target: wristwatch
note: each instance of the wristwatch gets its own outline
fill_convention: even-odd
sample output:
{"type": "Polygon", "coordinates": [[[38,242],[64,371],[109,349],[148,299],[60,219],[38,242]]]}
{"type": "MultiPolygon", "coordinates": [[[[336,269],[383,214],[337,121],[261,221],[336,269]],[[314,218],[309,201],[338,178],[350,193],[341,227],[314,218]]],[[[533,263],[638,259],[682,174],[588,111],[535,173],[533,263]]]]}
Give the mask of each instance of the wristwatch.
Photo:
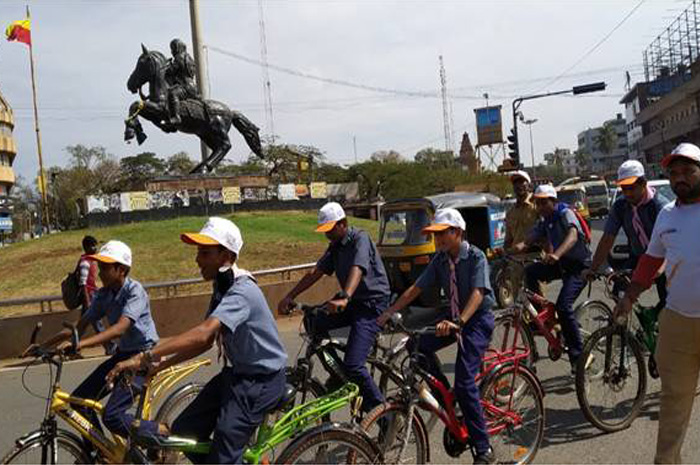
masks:
{"type": "Polygon", "coordinates": [[[341,290],[335,295],[335,299],[350,299],[350,297],[345,290],[341,290]]]}

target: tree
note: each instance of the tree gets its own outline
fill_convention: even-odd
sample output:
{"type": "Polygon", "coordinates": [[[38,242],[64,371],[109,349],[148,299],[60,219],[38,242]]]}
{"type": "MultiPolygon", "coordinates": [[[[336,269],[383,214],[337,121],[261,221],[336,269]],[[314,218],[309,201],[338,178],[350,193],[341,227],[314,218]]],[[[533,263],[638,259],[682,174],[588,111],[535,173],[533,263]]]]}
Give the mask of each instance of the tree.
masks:
{"type": "Polygon", "coordinates": [[[404,162],[404,160],[400,153],[393,150],[386,151],[377,151],[373,153],[370,157],[370,161],[382,163],[387,164],[395,164],[404,162]]]}
{"type": "Polygon", "coordinates": [[[586,174],[590,170],[590,166],[592,158],[590,154],[582,150],[577,150],[575,153],[575,159],[578,169],[578,174],[586,174]]]}
{"type": "Polygon", "coordinates": [[[187,152],[181,151],[169,157],[166,163],[166,168],[167,174],[181,176],[188,175],[195,166],[195,162],[190,158],[187,152]]]}
{"type": "Polygon", "coordinates": [[[608,159],[618,145],[618,136],[614,124],[610,123],[606,123],[601,129],[595,139],[596,148],[606,156],[608,159]]]}
{"type": "Polygon", "coordinates": [[[132,156],[125,157],[120,160],[120,164],[122,180],[121,187],[126,190],[144,189],[145,182],[157,176],[165,174],[166,170],[166,163],[161,159],[157,157],[155,153],[149,152],[145,152],[132,156]]]}
{"type": "Polygon", "coordinates": [[[301,181],[305,179],[311,182],[313,175],[314,167],[326,160],[324,153],[317,148],[309,145],[283,144],[267,145],[265,152],[265,158],[268,168],[268,175],[274,180],[282,183],[301,181]]]}
{"type": "Polygon", "coordinates": [[[428,166],[432,168],[456,168],[458,165],[458,160],[452,151],[439,150],[432,148],[426,148],[417,152],[414,158],[416,163],[428,166]]]}

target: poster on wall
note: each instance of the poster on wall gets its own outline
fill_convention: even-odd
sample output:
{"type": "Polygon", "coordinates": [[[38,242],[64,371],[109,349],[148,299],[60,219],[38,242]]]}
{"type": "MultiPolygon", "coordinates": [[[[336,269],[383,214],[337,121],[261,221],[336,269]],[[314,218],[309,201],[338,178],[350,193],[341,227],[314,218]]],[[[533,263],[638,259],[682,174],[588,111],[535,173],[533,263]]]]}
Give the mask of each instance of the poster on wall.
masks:
{"type": "Polygon", "coordinates": [[[149,210],[149,196],[148,192],[144,191],[138,191],[129,193],[130,208],[132,211],[149,210]]]}
{"type": "Polygon", "coordinates": [[[239,186],[230,186],[228,187],[222,187],[223,204],[241,204],[241,190],[239,186]]]}
{"type": "Polygon", "coordinates": [[[224,199],[222,193],[222,189],[212,189],[208,190],[208,199],[209,203],[213,204],[218,203],[223,203],[224,199]]]}
{"type": "MultiPolygon", "coordinates": [[[[101,196],[91,196],[93,195],[87,197],[87,209],[88,213],[92,213],[103,212],[107,211],[108,207],[105,202],[105,197],[101,196]]],[[[107,200],[109,199],[107,196],[107,200]]]]}
{"type": "Polygon", "coordinates": [[[127,192],[125,193],[121,193],[120,196],[120,211],[123,212],[130,212],[131,210],[130,194],[131,193],[127,192]]]}
{"type": "Polygon", "coordinates": [[[278,199],[284,201],[297,200],[297,194],[296,189],[294,184],[279,184],[278,187],[278,199]]]}
{"type": "Polygon", "coordinates": [[[307,185],[303,184],[297,184],[296,186],[295,184],[295,189],[296,197],[308,197],[309,195],[309,188],[307,185]]]}
{"type": "Polygon", "coordinates": [[[316,199],[324,199],[328,197],[327,190],[327,184],[324,182],[315,182],[310,184],[310,192],[311,198],[316,199]]]}

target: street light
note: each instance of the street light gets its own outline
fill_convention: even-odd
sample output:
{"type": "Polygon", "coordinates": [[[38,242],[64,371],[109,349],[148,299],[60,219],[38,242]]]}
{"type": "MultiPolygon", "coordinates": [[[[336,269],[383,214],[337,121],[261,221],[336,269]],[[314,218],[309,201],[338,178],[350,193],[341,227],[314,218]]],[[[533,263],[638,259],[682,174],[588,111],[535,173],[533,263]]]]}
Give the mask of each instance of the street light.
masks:
{"type": "Polygon", "coordinates": [[[532,129],[532,125],[538,121],[538,118],[530,119],[525,120],[524,117],[522,120],[523,124],[527,125],[529,128],[530,137],[531,153],[532,170],[533,178],[535,177],[535,169],[534,146],[532,129]]]}
{"type": "MultiPolygon", "coordinates": [[[[541,94],[536,94],[517,98],[512,102],[513,124],[513,130],[512,130],[516,145],[517,145],[518,133],[517,116],[518,118],[519,108],[523,101],[537,99],[551,96],[567,94],[579,95],[589,93],[605,90],[606,86],[606,82],[598,82],[584,85],[575,86],[571,89],[541,94]]],[[[518,159],[514,160],[517,167],[521,167],[519,156],[518,159]]]]}

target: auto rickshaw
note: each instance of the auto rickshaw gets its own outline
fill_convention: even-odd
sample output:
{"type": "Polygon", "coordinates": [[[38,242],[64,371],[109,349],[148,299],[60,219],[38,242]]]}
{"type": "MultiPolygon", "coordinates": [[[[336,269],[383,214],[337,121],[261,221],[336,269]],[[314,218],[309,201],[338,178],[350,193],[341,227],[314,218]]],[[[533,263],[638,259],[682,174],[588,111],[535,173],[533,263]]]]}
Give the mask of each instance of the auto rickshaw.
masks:
{"type": "Polygon", "coordinates": [[[586,193],[586,189],[581,185],[578,184],[574,185],[568,185],[557,187],[557,193],[558,201],[567,204],[572,208],[576,210],[586,222],[590,223],[590,213],[586,193]]]}
{"type": "MultiPolygon", "coordinates": [[[[433,235],[422,235],[422,229],[430,223],[436,210],[443,208],[455,208],[462,214],[467,226],[466,239],[490,256],[490,251],[503,246],[505,235],[505,223],[506,207],[499,197],[486,193],[451,192],[422,198],[415,198],[390,201],[383,205],[380,216],[380,230],[378,248],[389,276],[393,293],[400,294],[412,285],[428,264],[436,251],[433,235]]],[[[438,305],[440,300],[439,290],[427,290],[421,294],[417,305],[431,307],[438,305]]]]}

